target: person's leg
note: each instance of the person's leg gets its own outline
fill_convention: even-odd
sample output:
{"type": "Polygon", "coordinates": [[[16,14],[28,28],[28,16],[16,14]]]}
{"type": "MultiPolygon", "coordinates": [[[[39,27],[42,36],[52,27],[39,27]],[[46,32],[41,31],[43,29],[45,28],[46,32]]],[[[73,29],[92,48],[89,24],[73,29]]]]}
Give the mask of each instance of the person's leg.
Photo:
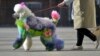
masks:
{"type": "Polygon", "coordinates": [[[84,37],[84,34],[82,33],[82,29],[77,29],[77,41],[76,46],[82,46],[83,41],[84,37]]]}
{"type": "MultiPolygon", "coordinates": [[[[97,41],[97,37],[89,30],[85,28],[81,28],[80,30],[82,30],[80,32],[85,35],[89,37],[94,43],[95,45],[96,50],[97,49],[99,45],[99,42],[97,41]]],[[[81,39],[81,41],[82,41],[82,40],[81,39]]]]}
{"type": "Polygon", "coordinates": [[[87,36],[93,41],[96,41],[98,39],[96,37],[92,32],[85,28],[80,28],[82,29],[82,33],[87,36]]]}
{"type": "Polygon", "coordinates": [[[77,42],[75,46],[74,45],[73,50],[82,50],[83,49],[82,45],[84,37],[84,33],[83,35],[82,30],[81,28],[79,29],[77,29],[77,42]]]}

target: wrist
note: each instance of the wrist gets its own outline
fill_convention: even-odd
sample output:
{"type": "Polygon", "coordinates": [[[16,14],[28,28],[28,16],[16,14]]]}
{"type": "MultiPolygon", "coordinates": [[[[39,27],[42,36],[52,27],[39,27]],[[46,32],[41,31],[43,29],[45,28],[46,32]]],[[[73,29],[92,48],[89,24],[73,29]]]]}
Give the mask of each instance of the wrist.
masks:
{"type": "Polygon", "coordinates": [[[66,1],[65,0],[61,3],[65,4],[66,1]]]}

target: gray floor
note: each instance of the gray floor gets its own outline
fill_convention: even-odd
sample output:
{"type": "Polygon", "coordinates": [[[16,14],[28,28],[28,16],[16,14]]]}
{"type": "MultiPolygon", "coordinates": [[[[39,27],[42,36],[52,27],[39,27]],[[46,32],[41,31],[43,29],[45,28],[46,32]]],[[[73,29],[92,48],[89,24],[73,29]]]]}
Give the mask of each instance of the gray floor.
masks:
{"type": "Polygon", "coordinates": [[[40,43],[39,37],[36,37],[32,39],[33,41],[33,45],[30,51],[29,52],[25,52],[22,46],[21,48],[20,48],[16,50],[13,50],[12,45],[13,42],[17,36],[17,29],[15,28],[0,28],[0,56],[100,56],[100,45],[99,48],[97,50],[95,49],[94,48],[93,42],[89,39],[86,37],[85,38],[83,44],[84,50],[79,51],[77,50],[72,50],[70,49],[74,46],[72,45],[75,45],[76,41],[76,31],[72,28],[67,28],[69,27],[63,28],[58,27],[57,29],[57,33],[59,37],[60,37],[64,40],[65,44],[64,49],[61,51],[55,51],[57,50],[51,51],[45,51],[45,49],[41,42],[40,43]]]}

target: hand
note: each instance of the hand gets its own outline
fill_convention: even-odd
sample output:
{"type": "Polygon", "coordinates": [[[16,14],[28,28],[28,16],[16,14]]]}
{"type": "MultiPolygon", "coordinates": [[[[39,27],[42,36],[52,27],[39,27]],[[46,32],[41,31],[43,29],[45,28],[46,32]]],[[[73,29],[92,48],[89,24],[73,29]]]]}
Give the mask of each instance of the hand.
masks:
{"type": "Polygon", "coordinates": [[[60,3],[56,6],[60,7],[64,6],[65,2],[64,4],[64,1],[60,3]]]}

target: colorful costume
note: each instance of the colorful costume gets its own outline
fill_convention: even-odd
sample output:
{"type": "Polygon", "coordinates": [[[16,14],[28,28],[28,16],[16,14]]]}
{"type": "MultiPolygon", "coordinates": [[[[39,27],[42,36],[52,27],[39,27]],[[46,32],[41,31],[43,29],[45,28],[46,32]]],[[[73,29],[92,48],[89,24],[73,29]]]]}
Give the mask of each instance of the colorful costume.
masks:
{"type": "MultiPolygon", "coordinates": [[[[16,49],[20,47],[21,47],[24,42],[26,38],[31,38],[36,36],[40,36],[40,39],[43,44],[46,48],[46,50],[50,51],[56,48],[58,50],[59,50],[63,49],[64,45],[64,41],[59,38],[58,37],[56,34],[55,29],[56,31],[56,25],[52,22],[56,22],[49,19],[42,17],[38,17],[34,15],[31,11],[32,10],[30,10],[26,7],[27,6],[22,3],[21,4],[16,4],[14,8],[15,14],[17,14],[19,18],[17,19],[16,20],[16,24],[18,29],[19,35],[15,42],[14,41],[13,47],[16,49]],[[26,23],[29,27],[29,28],[27,31],[25,27],[24,27],[24,23],[26,23]],[[16,7],[17,9],[18,10],[15,9],[16,7]]],[[[56,18],[56,15],[55,16],[56,18]]]]}

